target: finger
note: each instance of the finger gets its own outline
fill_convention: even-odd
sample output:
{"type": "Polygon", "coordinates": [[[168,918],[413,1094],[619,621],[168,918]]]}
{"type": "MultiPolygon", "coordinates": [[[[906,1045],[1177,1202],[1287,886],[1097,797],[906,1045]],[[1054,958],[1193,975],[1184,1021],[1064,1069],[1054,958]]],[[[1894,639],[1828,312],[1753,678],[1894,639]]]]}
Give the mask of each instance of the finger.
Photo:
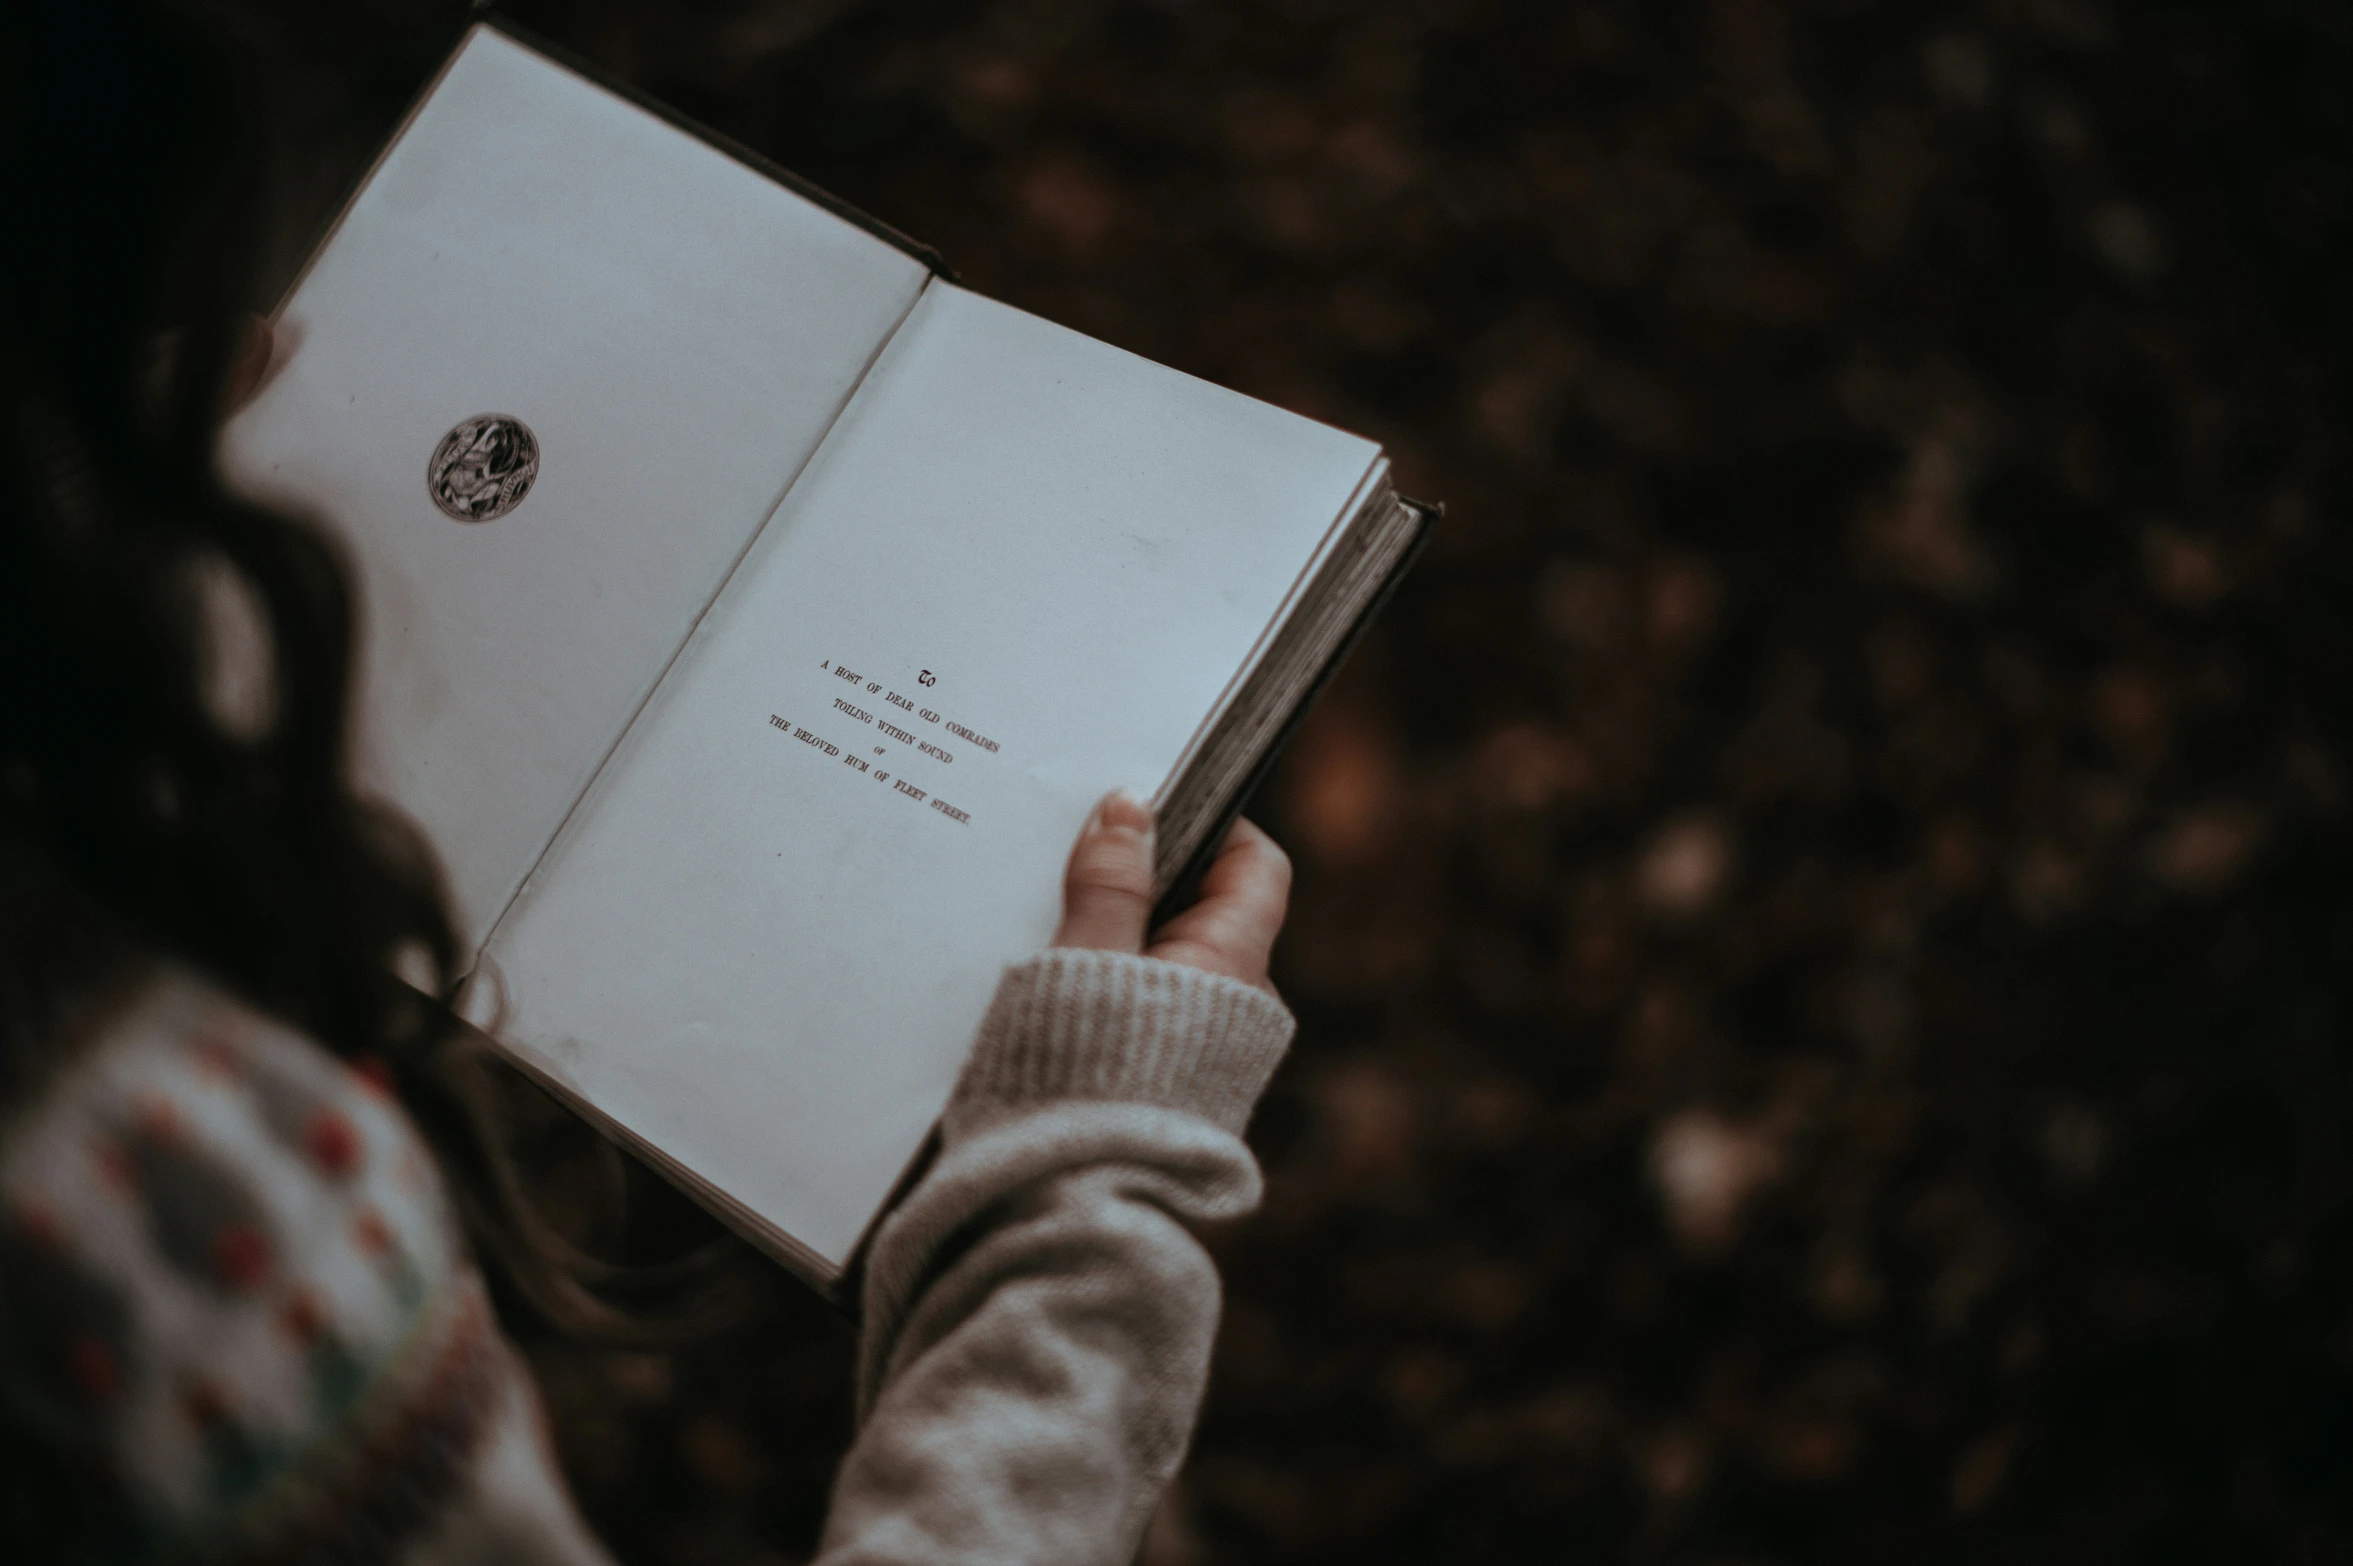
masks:
{"type": "Polygon", "coordinates": [[[1286,913],[1292,870],[1287,856],[1265,832],[1246,819],[1237,819],[1204,879],[1200,899],[1157,931],[1148,954],[1229,975],[1271,990],[1267,972],[1272,948],[1286,913]]]}
{"type": "Polygon", "coordinates": [[[1151,909],[1153,880],[1154,822],[1148,807],[1126,792],[1114,792],[1099,804],[1075,844],[1065,877],[1063,918],[1052,945],[1129,952],[1141,952],[1151,909]]]}
{"type": "Polygon", "coordinates": [[[241,407],[257,393],[270,365],[274,349],[274,328],[267,318],[255,314],[250,319],[222,390],[222,407],[231,413],[241,407]]]}

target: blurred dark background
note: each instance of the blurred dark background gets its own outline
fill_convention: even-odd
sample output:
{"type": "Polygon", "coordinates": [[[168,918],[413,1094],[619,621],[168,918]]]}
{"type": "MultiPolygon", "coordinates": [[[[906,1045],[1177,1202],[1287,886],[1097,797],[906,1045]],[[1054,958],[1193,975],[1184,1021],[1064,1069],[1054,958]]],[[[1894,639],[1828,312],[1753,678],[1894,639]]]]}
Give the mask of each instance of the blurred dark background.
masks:
{"type": "MultiPolygon", "coordinates": [[[[1501,0],[544,1],[510,14],[941,249],[973,286],[1165,362],[1382,439],[1409,491],[1449,503],[1439,542],[1318,712],[1258,812],[1298,860],[1296,909],[1277,972],[1304,1029],[1252,1134],[1271,1176],[1266,1212],[1217,1239],[1231,1303],[1196,1453],[1146,1543],[1151,1566],[1231,1561],[2341,1560],[2353,1557],[2353,866],[2348,850],[2347,268],[2353,201],[2353,10],[2326,4],[1505,3],[1501,0]]],[[[594,1521],[633,1562],[790,1562],[809,1551],[848,1424],[849,1327],[793,1286],[775,1285],[745,1328],[674,1351],[622,1353],[533,1338],[563,1455],[594,1521]]],[[[289,83],[310,119],[289,263],[457,32],[462,6],[382,1],[284,11],[289,83]]],[[[547,1182],[561,1199],[568,1143],[550,1127],[547,1182]]]]}

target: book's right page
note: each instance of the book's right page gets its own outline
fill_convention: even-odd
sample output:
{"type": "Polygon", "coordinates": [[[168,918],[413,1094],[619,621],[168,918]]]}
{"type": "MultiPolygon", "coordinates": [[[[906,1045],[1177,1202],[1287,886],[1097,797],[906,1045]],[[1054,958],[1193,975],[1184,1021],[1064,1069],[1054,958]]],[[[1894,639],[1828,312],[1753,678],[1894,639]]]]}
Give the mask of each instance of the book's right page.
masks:
{"type": "Polygon", "coordinates": [[[1001,971],[1051,936],[1068,845],[1098,796],[1115,785],[1153,793],[1242,673],[1381,465],[1375,446],[935,281],[892,341],[492,938],[488,955],[507,987],[506,1040],[540,1072],[728,1200],[806,1271],[824,1279],[843,1264],[941,1109],[1001,971]]]}

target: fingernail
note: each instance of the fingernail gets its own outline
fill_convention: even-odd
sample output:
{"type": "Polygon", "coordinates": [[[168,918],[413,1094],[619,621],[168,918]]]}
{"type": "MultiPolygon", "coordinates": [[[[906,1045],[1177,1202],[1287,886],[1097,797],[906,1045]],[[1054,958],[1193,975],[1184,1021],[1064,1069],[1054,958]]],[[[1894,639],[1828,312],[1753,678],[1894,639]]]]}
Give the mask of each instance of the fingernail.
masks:
{"type": "Polygon", "coordinates": [[[1154,819],[1149,804],[1132,791],[1123,787],[1115,790],[1104,798],[1097,807],[1096,822],[1097,827],[1121,827],[1150,834],[1154,826],[1154,819]]]}

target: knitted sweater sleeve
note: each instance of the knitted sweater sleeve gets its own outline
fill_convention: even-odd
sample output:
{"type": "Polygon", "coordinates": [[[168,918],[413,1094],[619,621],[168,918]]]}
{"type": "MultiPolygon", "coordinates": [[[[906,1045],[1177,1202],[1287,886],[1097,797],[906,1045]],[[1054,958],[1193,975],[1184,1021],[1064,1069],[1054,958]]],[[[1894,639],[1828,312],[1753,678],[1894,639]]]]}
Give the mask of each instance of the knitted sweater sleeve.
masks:
{"type": "Polygon", "coordinates": [[[1159,1494],[1181,1460],[1204,1388],[1221,1295],[1215,1268],[1188,1225],[1238,1216],[1257,1205],[1261,1179],[1239,1133],[1293,1031],[1288,1011],[1263,991],[1192,969],[1125,954],[1056,949],[1007,972],[943,1122],[937,1162],[878,1232],[868,1262],[860,1362],[860,1433],[838,1476],[821,1559],[824,1566],[895,1562],[1085,1562],[1121,1566],[1132,1560],[1159,1494]]]}

